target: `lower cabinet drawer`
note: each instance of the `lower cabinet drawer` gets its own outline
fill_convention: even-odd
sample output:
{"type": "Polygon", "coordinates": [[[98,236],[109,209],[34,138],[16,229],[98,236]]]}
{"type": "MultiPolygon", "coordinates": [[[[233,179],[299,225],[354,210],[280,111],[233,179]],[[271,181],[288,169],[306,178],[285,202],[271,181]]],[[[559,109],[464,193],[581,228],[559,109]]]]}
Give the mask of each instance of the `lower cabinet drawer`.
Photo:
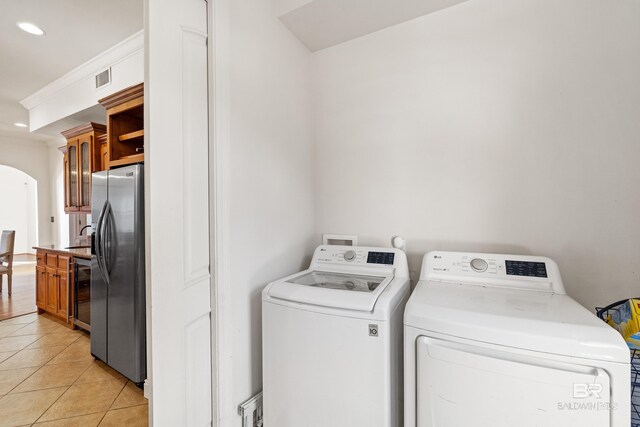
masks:
{"type": "Polygon", "coordinates": [[[70,264],[70,261],[71,257],[69,256],[58,255],[57,263],[57,267],[63,269],[68,269],[70,264]]]}
{"type": "Polygon", "coordinates": [[[50,267],[57,267],[58,265],[58,255],[50,253],[47,253],[46,256],[46,265],[50,267]]]}

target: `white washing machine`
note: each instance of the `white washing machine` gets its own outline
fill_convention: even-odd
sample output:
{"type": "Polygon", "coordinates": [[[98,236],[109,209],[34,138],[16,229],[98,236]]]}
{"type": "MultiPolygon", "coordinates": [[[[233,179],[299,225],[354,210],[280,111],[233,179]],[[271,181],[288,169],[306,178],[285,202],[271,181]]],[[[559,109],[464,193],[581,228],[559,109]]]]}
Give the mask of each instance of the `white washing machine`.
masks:
{"type": "Polygon", "coordinates": [[[263,387],[264,425],[272,427],[400,427],[402,414],[402,315],[410,292],[408,268],[404,251],[388,248],[352,247],[323,245],[316,249],[309,269],[269,284],[263,291],[263,387]]]}
{"type": "Polygon", "coordinates": [[[407,304],[405,314],[405,427],[448,427],[471,426],[501,427],[528,426],[559,427],[628,427],[630,423],[630,361],[628,347],[618,333],[566,294],[557,265],[548,258],[527,256],[441,252],[432,252],[424,256],[420,280],[407,304]]]}

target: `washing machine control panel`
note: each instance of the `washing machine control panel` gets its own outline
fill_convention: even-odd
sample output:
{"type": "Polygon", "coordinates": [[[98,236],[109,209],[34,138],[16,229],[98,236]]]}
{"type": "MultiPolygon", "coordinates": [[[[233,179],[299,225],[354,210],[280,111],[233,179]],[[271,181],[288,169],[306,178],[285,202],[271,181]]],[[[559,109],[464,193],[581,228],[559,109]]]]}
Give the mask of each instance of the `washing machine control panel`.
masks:
{"type": "Polygon", "coordinates": [[[402,250],[395,248],[388,248],[361,246],[320,245],[316,249],[308,269],[318,269],[326,271],[347,272],[355,271],[358,274],[382,275],[387,276],[391,275],[396,278],[409,278],[409,273],[407,259],[405,254],[402,250]]]}
{"type": "Polygon", "coordinates": [[[396,249],[390,249],[387,251],[382,249],[378,250],[372,250],[368,248],[341,246],[323,246],[316,251],[315,258],[315,262],[326,263],[351,264],[373,266],[394,266],[396,262],[396,249]]]}

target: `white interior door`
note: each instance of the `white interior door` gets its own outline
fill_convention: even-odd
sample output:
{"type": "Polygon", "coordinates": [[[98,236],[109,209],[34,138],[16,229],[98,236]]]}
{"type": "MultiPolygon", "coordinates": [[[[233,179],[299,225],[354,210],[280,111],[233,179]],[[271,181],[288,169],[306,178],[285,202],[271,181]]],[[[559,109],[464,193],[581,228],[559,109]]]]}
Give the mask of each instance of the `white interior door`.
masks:
{"type": "Polygon", "coordinates": [[[203,0],[146,0],[145,51],[145,137],[147,253],[147,278],[149,325],[149,366],[152,401],[150,412],[154,426],[211,426],[211,368],[209,234],[207,46],[207,3],[203,0]]]}
{"type": "Polygon", "coordinates": [[[416,387],[417,427],[459,426],[526,427],[574,427],[595,426],[602,427],[610,425],[610,378],[604,370],[599,368],[558,362],[548,359],[528,357],[505,351],[499,351],[421,336],[417,341],[416,363],[417,369],[416,387]]]}

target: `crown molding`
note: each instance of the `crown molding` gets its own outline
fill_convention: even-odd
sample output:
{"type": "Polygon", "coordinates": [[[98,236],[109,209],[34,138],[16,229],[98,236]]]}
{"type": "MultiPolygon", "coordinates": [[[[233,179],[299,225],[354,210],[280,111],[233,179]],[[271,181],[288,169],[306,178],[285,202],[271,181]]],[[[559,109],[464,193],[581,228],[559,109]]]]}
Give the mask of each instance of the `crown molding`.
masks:
{"type": "Polygon", "coordinates": [[[68,139],[80,135],[90,132],[96,132],[94,131],[102,132],[106,132],[106,125],[91,122],[84,124],[80,125],[68,130],[61,132],[64,137],[68,139]]]}
{"type": "Polygon", "coordinates": [[[98,102],[102,105],[108,110],[114,107],[124,103],[144,96],[144,82],[139,84],[135,85],[98,100],[98,102]]]}

